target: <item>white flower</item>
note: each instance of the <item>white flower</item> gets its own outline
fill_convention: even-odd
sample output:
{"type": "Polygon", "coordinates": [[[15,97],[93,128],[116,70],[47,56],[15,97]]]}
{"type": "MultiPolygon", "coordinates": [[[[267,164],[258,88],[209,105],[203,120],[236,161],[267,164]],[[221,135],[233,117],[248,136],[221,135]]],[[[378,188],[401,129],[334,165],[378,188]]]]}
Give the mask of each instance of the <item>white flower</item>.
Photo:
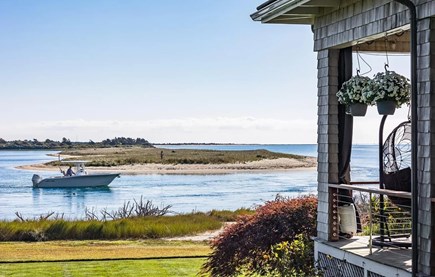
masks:
{"type": "Polygon", "coordinates": [[[343,104],[362,103],[366,103],[366,101],[362,94],[363,89],[365,88],[367,84],[370,80],[370,78],[362,76],[356,75],[358,76],[354,76],[343,84],[340,90],[336,94],[338,98],[339,103],[343,104]]]}
{"type": "Polygon", "coordinates": [[[367,102],[373,104],[377,102],[382,101],[391,100],[396,102],[396,106],[399,107],[404,103],[409,104],[410,98],[409,94],[410,92],[410,86],[409,79],[392,71],[387,71],[384,73],[377,73],[374,77],[367,85],[363,90],[363,95],[367,102]]]}

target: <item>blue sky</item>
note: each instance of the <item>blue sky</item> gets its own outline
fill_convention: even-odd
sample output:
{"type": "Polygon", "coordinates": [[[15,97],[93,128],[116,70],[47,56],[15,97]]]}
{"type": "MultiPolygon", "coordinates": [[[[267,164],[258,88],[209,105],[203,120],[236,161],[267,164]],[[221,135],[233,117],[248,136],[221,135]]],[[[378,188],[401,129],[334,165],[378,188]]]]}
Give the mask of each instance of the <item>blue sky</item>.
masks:
{"type": "MultiPolygon", "coordinates": [[[[142,137],[152,142],[224,142],[247,143],[316,143],[317,106],[316,55],[312,50],[312,34],[309,26],[268,25],[252,21],[249,16],[262,1],[247,1],[214,0],[192,1],[97,0],[55,1],[7,0],[0,2],[0,33],[2,40],[0,47],[0,117],[0,137],[7,139],[60,139],[64,137],[82,141],[103,139],[118,136],[142,137]]],[[[380,118],[370,112],[368,118],[357,121],[360,127],[376,125],[380,118]]],[[[372,137],[363,132],[357,135],[356,142],[366,143],[376,142],[376,129],[372,137]]],[[[406,57],[397,61],[398,71],[408,70],[406,57]]],[[[373,63],[382,68],[385,57],[367,57],[373,63]]]]}

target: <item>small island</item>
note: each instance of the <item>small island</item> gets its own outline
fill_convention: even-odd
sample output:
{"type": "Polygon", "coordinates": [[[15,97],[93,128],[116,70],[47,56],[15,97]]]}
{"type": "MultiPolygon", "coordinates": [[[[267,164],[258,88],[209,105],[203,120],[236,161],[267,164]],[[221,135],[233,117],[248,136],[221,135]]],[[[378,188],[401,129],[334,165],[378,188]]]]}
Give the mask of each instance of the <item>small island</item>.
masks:
{"type": "MultiPolygon", "coordinates": [[[[43,170],[58,171],[60,166],[65,166],[66,161],[87,160],[87,170],[91,172],[107,173],[115,172],[124,174],[221,174],[239,172],[288,170],[300,168],[312,168],[316,166],[316,158],[291,154],[277,153],[265,150],[228,151],[214,150],[176,149],[156,148],[144,139],[116,138],[105,140],[101,142],[83,143],[75,143],[65,139],[61,142],[57,143],[57,147],[49,148],[43,147],[42,149],[59,150],[59,160],[41,164],[19,166],[18,169],[35,170],[43,170]]],[[[32,144],[37,144],[36,140],[26,142],[32,144]]],[[[23,143],[14,142],[22,147],[23,143]]],[[[30,149],[37,149],[32,145],[30,149]]]]}

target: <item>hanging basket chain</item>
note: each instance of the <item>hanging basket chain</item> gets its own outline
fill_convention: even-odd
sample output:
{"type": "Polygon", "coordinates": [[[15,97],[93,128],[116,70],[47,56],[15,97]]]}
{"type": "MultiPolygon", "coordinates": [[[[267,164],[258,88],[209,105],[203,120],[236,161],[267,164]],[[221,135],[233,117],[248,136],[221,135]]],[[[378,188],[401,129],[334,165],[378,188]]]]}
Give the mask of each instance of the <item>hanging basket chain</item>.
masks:
{"type": "Polygon", "coordinates": [[[361,73],[361,75],[365,75],[371,72],[372,71],[372,67],[370,65],[362,56],[359,51],[359,46],[358,46],[356,51],[357,55],[357,59],[358,67],[357,74],[359,77],[358,73],[362,72],[361,71],[360,59],[367,65],[368,69],[369,70],[363,73],[361,73]]]}
{"type": "Polygon", "coordinates": [[[389,63],[388,48],[388,38],[386,33],[385,36],[385,48],[386,62],[384,67],[385,69],[386,72],[388,67],[389,67],[389,63]]]}

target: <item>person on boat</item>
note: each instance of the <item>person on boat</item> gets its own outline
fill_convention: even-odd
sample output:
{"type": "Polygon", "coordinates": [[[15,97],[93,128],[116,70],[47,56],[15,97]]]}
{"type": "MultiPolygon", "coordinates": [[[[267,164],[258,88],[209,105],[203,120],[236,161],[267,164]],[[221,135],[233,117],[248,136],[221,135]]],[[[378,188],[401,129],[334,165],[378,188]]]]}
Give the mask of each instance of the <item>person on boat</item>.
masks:
{"type": "Polygon", "coordinates": [[[75,175],[74,171],[73,171],[71,166],[70,165],[66,173],[66,176],[70,176],[75,175]]]}
{"type": "Polygon", "coordinates": [[[78,170],[77,175],[87,175],[87,173],[83,166],[84,165],[80,165],[78,170]]]}

